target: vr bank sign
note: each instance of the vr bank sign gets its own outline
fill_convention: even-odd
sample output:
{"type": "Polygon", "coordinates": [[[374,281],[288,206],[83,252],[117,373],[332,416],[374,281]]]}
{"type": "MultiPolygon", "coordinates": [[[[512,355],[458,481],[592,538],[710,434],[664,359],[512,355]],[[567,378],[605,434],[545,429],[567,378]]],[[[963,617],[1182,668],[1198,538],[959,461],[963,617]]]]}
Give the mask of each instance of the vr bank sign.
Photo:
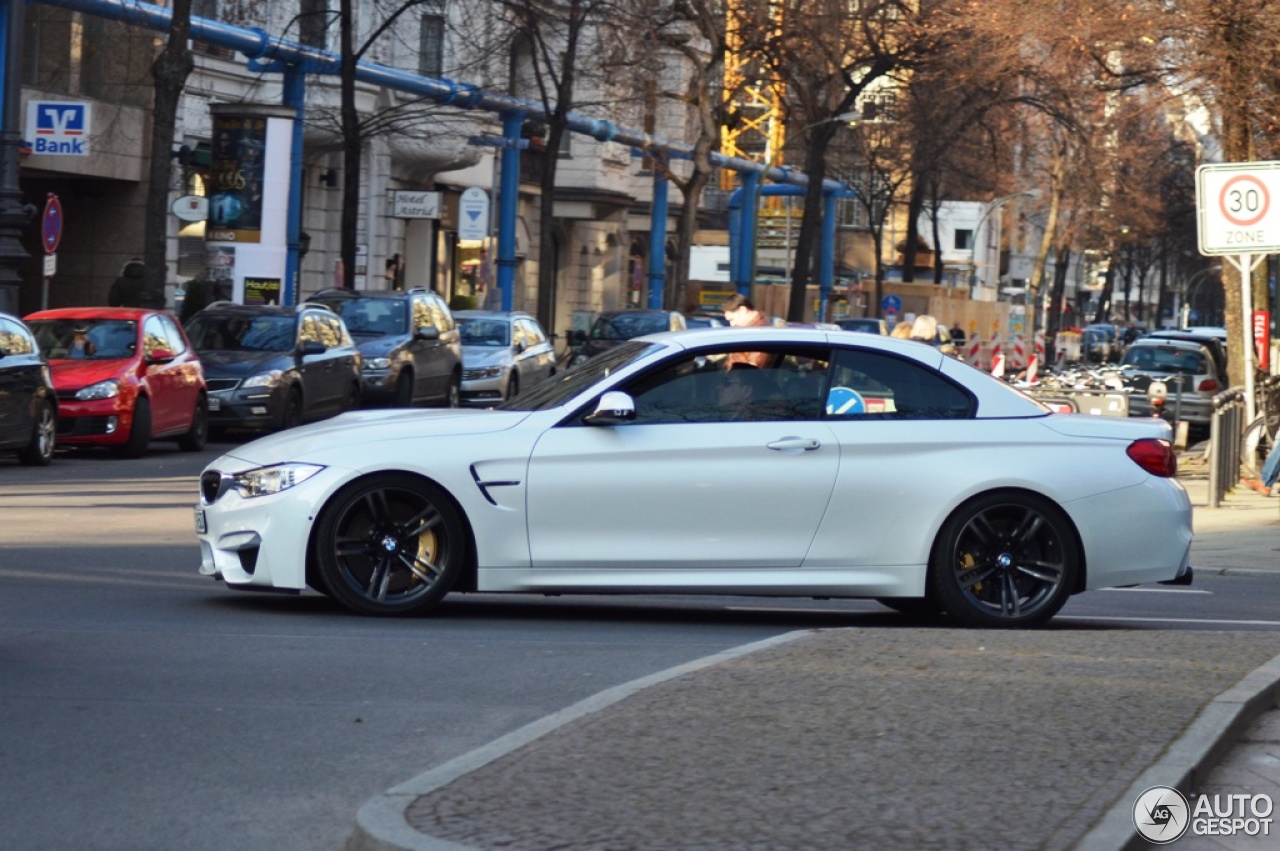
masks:
{"type": "Polygon", "coordinates": [[[31,153],[48,155],[87,156],[89,152],[90,108],[88,103],[61,101],[33,101],[27,103],[27,132],[25,136],[31,146],[31,153]]]}

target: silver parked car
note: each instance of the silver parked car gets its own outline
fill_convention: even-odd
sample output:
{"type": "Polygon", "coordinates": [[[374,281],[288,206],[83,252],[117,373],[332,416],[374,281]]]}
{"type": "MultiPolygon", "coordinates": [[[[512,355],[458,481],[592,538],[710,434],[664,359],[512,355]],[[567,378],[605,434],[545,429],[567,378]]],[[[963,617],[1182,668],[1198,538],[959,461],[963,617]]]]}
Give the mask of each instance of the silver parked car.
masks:
{"type": "Polygon", "coordinates": [[[461,401],[464,405],[491,406],[543,381],[555,373],[555,351],[547,335],[535,318],[525,312],[473,311],[457,311],[454,315],[460,329],[463,365],[461,401]]]}
{"type": "Polygon", "coordinates": [[[1203,344],[1189,340],[1145,337],[1134,342],[1127,350],[1121,362],[1125,385],[1131,388],[1130,401],[1130,416],[1150,416],[1152,411],[1148,390],[1153,381],[1163,382],[1167,390],[1166,406],[1172,411],[1176,409],[1178,417],[1195,426],[1206,427],[1211,423],[1213,397],[1228,386],[1211,351],[1203,344]]]}

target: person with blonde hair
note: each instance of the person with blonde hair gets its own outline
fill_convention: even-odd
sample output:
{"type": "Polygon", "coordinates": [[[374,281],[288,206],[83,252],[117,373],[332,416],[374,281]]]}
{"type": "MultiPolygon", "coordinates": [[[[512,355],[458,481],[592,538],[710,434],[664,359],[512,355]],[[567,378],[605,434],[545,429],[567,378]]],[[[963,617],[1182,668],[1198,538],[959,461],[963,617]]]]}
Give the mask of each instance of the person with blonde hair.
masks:
{"type": "Polygon", "coordinates": [[[926,343],[934,345],[938,337],[938,323],[935,317],[928,314],[921,314],[916,317],[911,327],[910,339],[926,343]]]}
{"type": "Polygon", "coordinates": [[[890,334],[891,337],[901,339],[910,339],[913,326],[913,323],[902,321],[895,325],[890,334]]]}

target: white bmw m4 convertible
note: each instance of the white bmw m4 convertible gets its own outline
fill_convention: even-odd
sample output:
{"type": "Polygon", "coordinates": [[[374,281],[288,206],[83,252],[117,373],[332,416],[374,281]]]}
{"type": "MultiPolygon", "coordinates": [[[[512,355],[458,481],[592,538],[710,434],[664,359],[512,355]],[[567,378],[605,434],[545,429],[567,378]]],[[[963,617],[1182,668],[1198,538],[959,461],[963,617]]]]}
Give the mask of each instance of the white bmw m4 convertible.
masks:
{"type": "Polygon", "coordinates": [[[252,441],[215,460],[202,474],[196,520],[204,573],[240,590],[318,591],[371,616],[427,613],[450,592],[709,594],[873,598],[902,611],[944,613],[958,623],[982,628],[1042,625],[1076,592],[1110,586],[1190,581],[1191,508],[1163,420],[1057,414],[1007,384],[921,343],[835,330],[763,327],[677,331],[629,341],[490,410],[361,410],[252,441]]]}

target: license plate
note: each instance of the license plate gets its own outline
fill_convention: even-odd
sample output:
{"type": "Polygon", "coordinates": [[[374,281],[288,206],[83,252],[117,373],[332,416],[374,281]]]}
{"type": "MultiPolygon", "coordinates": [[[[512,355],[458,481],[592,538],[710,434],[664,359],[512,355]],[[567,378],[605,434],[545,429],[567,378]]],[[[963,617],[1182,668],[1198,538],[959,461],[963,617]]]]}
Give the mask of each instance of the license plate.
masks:
{"type": "Polygon", "coordinates": [[[207,525],[205,511],[200,508],[195,508],[195,526],[197,534],[205,534],[207,531],[207,525]]]}
{"type": "Polygon", "coordinates": [[[211,411],[219,411],[221,406],[221,399],[211,396],[208,399],[208,409],[211,411]]]}

